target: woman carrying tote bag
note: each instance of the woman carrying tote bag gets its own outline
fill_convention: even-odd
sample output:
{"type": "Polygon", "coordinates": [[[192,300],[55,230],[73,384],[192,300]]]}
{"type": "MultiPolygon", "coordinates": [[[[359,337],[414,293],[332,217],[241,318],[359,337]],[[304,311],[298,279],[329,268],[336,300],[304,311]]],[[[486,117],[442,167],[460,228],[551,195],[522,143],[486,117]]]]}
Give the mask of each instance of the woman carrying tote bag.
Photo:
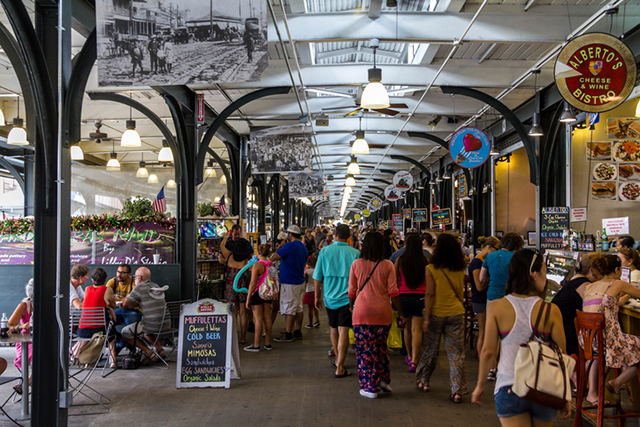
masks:
{"type": "MultiPolygon", "coordinates": [[[[522,249],[514,254],[509,264],[505,297],[493,301],[488,305],[485,338],[481,356],[477,385],[472,395],[472,402],[481,405],[490,363],[495,359],[500,339],[500,358],[494,393],[497,413],[502,426],[551,426],[557,414],[557,410],[534,403],[517,396],[512,389],[514,382],[514,366],[520,345],[529,342],[538,315],[543,306],[543,302],[539,295],[543,292],[546,285],[546,266],[541,255],[536,250],[522,249]]],[[[566,345],[561,313],[557,306],[552,304],[548,321],[541,332],[555,342],[562,352],[566,353],[566,345]]],[[[571,402],[567,401],[562,418],[567,420],[571,415],[571,402]]]]}

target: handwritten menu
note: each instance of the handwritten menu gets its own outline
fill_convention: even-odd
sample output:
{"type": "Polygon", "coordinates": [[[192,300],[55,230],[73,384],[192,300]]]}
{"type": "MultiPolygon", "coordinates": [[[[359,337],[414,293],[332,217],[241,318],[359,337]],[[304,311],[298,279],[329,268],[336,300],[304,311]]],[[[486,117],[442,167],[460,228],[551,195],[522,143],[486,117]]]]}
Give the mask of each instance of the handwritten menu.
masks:
{"type": "Polygon", "coordinates": [[[403,229],[403,222],[402,215],[398,214],[393,214],[392,216],[392,220],[393,230],[398,234],[402,233],[403,229]]]}
{"type": "Polygon", "coordinates": [[[569,207],[543,207],[541,213],[540,238],[540,244],[542,249],[562,249],[563,245],[563,241],[562,237],[563,231],[569,228],[569,207]]]}
{"type": "Polygon", "coordinates": [[[413,208],[412,213],[413,219],[412,217],[413,222],[426,222],[428,221],[427,214],[427,209],[414,209],[413,208]]]}
{"type": "Polygon", "coordinates": [[[452,225],[451,216],[451,208],[444,208],[446,209],[433,210],[431,214],[432,218],[432,227],[436,227],[442,225],[452,225]]]}
{"type": "Polygon", "coordinates": [[[405,219],[411,219],[412,209],[402,209],[402,218],[405,219]]]}
{"type": "Polygon", "coordinates": [[[231,357],[231,346],[232,340],[231,325],[232,317],[227,311],[227,305],[216,301],[208,300],[203,300],[184,306],[180,318],[177,376],[177,387],[229,387],[232,366],[231,357]]]}

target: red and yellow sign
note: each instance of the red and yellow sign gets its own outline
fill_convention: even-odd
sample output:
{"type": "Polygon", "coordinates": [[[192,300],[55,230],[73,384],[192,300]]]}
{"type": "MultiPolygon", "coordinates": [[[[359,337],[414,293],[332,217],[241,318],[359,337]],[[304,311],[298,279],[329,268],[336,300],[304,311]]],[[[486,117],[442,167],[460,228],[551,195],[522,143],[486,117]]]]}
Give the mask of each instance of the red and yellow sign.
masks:
{"type": "Polygon", "coordinates": [[[630,94],[634,86],[636,78],[636,66],[633,54],[623,42],[609,34],[599,33],[592,33],[574,38],[561,51],[556,61],[555,68],[555,80],[561,95],[568,103],[582,111],[589,112],[602,112],[611,110],[625,101],[630,94]]]}

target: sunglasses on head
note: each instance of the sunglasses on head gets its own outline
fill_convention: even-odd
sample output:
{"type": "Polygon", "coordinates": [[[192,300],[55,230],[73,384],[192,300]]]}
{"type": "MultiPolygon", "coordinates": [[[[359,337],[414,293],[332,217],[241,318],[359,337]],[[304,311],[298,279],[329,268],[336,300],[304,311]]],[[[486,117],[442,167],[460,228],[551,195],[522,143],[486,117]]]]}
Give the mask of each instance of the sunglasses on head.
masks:
{"type": "Polygon", "coordinates": [[[532,273],[532,269],[536,260],[539,255],[539,251],[535,249],[532,250],[533,254],[533,255],[529,270],[530,275],[532,273]]]}

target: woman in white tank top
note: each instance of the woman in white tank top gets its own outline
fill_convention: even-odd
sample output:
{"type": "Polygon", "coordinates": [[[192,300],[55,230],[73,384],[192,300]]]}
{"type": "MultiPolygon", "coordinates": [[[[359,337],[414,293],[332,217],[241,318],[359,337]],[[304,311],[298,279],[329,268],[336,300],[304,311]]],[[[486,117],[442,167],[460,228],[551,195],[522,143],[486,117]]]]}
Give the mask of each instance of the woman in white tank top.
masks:
{"type": "MultiPolygon", "coordinates": [[[[500,359],[494,392],[497,414],[503,427],[519,426],[551,426],[557,414],[556,410],[536,404],[515,395],[510,388],[514,382],[514,363],[519,346],[530,339],[533,324],[542,304],[539,295],[543,292],[546,285],[546,267],[542,256],[530,249],[522,249],[514,254],[509,264],[506,296],[488,304],[485,336],[485,340],[480,359],[479,375],[477,385],[472,395],[472,402],[481,405],[487,377],[491,363],[495,358],[500,343],[500,359]]],[[[551,305],[550,321],[541,333],[549,337],[565,352],[565,338],[561,314],[557,306],[551,305]]],[[[567,402],[562,419],[571,417],[571,402],[567,402]]]]}

